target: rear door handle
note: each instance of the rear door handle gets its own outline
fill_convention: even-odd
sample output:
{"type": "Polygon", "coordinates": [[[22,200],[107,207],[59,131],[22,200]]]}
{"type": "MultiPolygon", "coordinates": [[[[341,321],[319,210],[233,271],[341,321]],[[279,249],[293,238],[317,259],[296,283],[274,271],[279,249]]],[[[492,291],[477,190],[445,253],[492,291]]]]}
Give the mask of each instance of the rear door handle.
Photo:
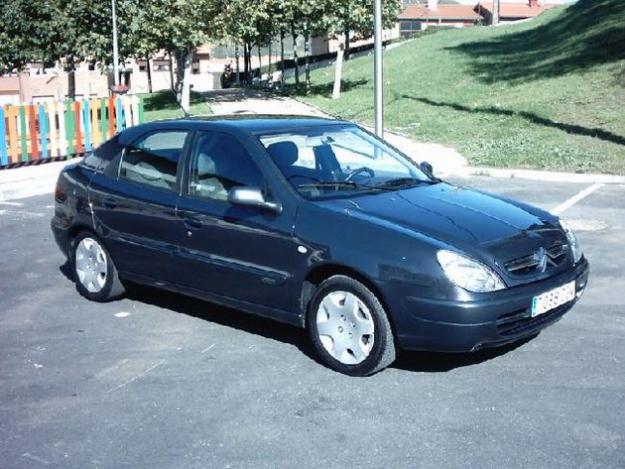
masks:
{"type": "Polygon", "coordinates": [[[103,203],[103,205],[107,208],[113,209],[117,207],[118,204],[116,199],[112,198],[104,198],[103,203]]]}

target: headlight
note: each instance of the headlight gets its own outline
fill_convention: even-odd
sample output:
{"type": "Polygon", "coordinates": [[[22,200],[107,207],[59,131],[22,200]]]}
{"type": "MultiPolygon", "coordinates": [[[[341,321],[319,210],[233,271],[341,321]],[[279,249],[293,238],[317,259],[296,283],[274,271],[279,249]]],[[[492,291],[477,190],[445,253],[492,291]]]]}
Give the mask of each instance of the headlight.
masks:
{"type": "Polygon", "coordinates": [[[561,220],[560,219],[560,224],[562,228],[566,235],[573,257],[575,263],[580,262],[582,255],[582,250],[578,238],[567,223],[561,220]]]}
{"type": "Polygon", "coordinates": [[[490,292],[504,289],[505,285],[498,275],[484,265],[463,255],[451,251],[443,250],[437,251],[437,258],[446,276],[451,282],[460,287],[472,292],[490,292]]]}

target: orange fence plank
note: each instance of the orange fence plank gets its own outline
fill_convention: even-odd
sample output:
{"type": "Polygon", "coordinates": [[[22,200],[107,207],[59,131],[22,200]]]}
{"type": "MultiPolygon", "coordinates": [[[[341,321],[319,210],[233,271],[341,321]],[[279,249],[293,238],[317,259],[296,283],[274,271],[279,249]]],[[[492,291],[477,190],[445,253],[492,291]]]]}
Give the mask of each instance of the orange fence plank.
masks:
{"type": "Polygon", "coordinates": [[[30,160],[40,159],[40,153],[38,143],[38,135],[36,119],[35,106],[31,104],[27,106],[28,124],[28,129],[30,144],[30,160]]]}
{"type": "Polygon", "coordinates": [[[8,106],[7,109],[8,122],[9,134],[9,154],[11,158],[11,163],[17,163],[19,160],[19,141],[17,128],[17,124],[18,106],[8,106]]]}
{"type": "Polygon", "coordinates": [[[115,133],[116,126],[115,109],[115,101],[113,97],[108,98],[108,111],[109,133],[108,138],[112,137],[115,133]]]}
{"type": "Polygon", "coordinates": [[[81,154],[85,152],[82,130],[81,125],[82,120],[81,118],[82,110],[81,101],[75,101],[73,107],[75,119],[75,154],[81,154]]]}

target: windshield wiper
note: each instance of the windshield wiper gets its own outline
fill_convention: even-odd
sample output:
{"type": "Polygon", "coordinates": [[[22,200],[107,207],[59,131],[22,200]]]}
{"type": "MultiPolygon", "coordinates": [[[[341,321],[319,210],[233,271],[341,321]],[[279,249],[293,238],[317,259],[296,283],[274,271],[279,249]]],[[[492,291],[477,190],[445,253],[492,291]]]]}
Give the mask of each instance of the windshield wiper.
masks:
{"type": "Polygon", "coordinates": [[[369,186],[350,181],[320,181],[316,182],[303,184],[298,185],[297,188],[323,188],[327,187],[336,188],[342,188],[365,189],[371,189],[373,186],[369,186]]]}
{"type": "Polygon", "coordinates": [[[391,179],[377,184],[372,187],[379,188],[394,188],[408,186],[412,186],[422,184],[426,184],[430,185],[439,182],[439,180],[424,180],[416,178],[410,177],[401,177],[399,178],[391,179]]]}

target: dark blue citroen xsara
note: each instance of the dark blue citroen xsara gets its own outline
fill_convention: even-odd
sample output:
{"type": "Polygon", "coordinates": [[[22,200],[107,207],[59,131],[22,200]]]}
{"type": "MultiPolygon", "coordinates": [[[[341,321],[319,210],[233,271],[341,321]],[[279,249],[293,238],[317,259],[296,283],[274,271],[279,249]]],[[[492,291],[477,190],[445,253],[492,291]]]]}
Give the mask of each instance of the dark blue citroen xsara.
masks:
{"type": "Polygon", "coordinates": [[[122,296],[127,282],[137,282],[197,297],[307,329],[321,360],[333,369],[350,375],[367,376],[391,364],[400,349],[461,352],[502,345],[529,337],[561,318],[580,297],[586,286],[589,268],[575,234],[553,214],[512,200],[450,184],[435,177],[428,163],[419,164],[358,126],[348,122],[317,118],[282,116],[242,116],[236,117],[194,118],[149,123],[127,129],[60,174],[55,194],[56,203],[52,226],[57,243],[73,267],[78,291],[88,299],[104,302],[122,296]]]}

